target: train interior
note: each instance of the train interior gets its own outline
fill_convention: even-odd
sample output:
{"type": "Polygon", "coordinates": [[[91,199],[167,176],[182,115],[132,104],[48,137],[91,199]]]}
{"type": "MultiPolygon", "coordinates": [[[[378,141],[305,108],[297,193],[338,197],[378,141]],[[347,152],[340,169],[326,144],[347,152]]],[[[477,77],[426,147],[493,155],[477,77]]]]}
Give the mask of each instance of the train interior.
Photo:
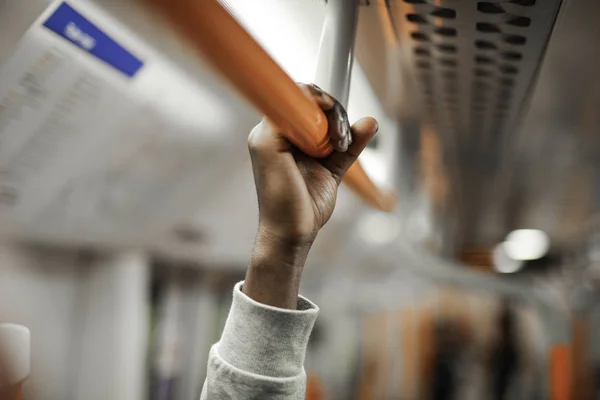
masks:
{"type": "MultiPolygon", "coordinates": [[[[600,168],[600,107],[600,53],[593,43],[600,38],[600,1],[589,0],[4,0],[0,4],[0,320],[29,328],[31,372],[23,383],[24,400],[191,400],[200,398],[210,346],[219,339],[229,309],[233,284],[244,279],[257,228],[258,207],[246,137],[266,111],[242,88],[261,79],[254,58],[273,62],[289,82],[317,83],[344,102],[351,122],[368,115],[377,119],[380,130],[359,158],[361,176],[341,186],[335,214],[319,234],[306,263],[301,292],[322,308],[306,355],[307,400],[516,399],[593,400],[600,391],[600,313],[595,303],[600,283],[600,168]],[[237,46],[238,65],[218,58],[235,46],[234,34],[208,22],[218,5],[258,47],[237,46]]],[[[274,99],[287,93],[274,83],[261,89],[274,99]]]]}

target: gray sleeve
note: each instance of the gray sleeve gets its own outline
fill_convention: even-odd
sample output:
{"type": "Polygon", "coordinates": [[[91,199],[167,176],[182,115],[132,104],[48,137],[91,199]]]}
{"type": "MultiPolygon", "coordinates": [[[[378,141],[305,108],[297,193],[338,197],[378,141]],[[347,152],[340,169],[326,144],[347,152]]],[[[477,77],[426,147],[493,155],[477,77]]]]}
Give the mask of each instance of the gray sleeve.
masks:
{"type": "Polygon", "coordinates": [[[303,297],[298,298],[298,310],[285,310],[265,305],[252,300],[241,291],[243,281],[234,287],[232,306],[220,341],[211,348],[208,362],[207,377],[202,391],[201,400],[304,400],[305,396],[306,375],[303,367],[308,340],[319,311],[317,306],[303,297]]]}

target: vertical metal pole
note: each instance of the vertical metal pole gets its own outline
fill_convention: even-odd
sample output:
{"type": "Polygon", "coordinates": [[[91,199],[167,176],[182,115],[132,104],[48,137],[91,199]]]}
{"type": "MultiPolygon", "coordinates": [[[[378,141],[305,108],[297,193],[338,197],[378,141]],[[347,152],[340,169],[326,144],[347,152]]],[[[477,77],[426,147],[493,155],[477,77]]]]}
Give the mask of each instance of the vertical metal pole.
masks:
{"type": "Polygon", "coordinates": [[[351,74],[354,57],[354,48],[358,15],[359,0],[328,0],[325,19],[321,39],[315,83],[334,97],[345,107],[347,108],[351,74]]]}

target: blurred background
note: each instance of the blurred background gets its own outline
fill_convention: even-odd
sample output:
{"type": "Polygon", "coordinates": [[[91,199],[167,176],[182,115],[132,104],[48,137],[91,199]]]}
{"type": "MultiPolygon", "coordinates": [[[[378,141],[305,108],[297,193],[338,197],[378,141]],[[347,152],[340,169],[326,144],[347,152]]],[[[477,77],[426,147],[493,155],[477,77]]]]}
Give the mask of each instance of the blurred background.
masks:
{"type": "MultiPolygon", "coordinates": [[[[360,159],[373,183],[398,195],[398,207],[392,214],[371,209],[343,185],[333,218],[321,232],[307,262],[302,292],[322,308],[306,360],[309,399],[505,399],[591,400],[600,396],[600,341],[600,309],[595,305],[600,281],[600,221],[598,195],[600,56],[594,44],[600,36],[600,2],[577,0],[343,0],[343,7],[358,7],[348,106],[350,120],[373,115],[379,122],[379,133],[360,159]]],[[[24,398],[51,400],[189,400],[199,398],[210,345],[218,340],[230,305],[232,286],[244,277],[257,223],[257,205],[245,138],[261,116],[142,0],[0,0],[0,320],[28,326],[32,336],[32,371],[24,386],[24,398]],[[92,51],[100,37],[121,55],[119,61],[92,51]],[[66,17],[87,21],[56,32],[66,17]]],[[[222,0],[223,4],[296,82],[314,82],[322,36],[336,0],[222,0]]]]}

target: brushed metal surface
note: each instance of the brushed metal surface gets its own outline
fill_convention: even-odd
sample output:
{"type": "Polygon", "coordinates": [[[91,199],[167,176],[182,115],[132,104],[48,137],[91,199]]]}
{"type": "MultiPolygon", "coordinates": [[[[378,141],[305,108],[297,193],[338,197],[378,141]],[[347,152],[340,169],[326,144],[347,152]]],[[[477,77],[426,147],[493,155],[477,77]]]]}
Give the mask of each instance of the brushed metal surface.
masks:
{"type": "Polygon", "coordinates": [[[513,158],[518,135],[518,120],[526,110],[528,96],[533,86],[550,38],[560,1],[517,0],[513,1],[438,1],[429,3],[419,0],[393,1],[390,8],[401,46],[406,46],[406,67],[412,71],[423,105],[422,120],[431,123],[438,139],[443,145],[444,165],[449,174],[453,207],[443,212],[455,212],[453,230],[461,238],[455,242],[458,247],[487,247],[502,239],[512,221],[512,192],[506,186],[507,163],[513,158]]]}
{"type": "Polygon", "coordinates": [[[434,209],[432,224],[445,233],[445,241],[453,243],[454,255],[464,249],[488,249],[500,242],[513,228],[540,228],[550,234],[553,253],[562,253],[582,245],[590,233],[589,222],[597,213],[600,190],[597,179],[599,145],[599,120],[600,82],[595,78],[600,66],[600,55],[595,49],[595,40],[600,37],[600,2],[575,0],[501,0],[479,1],[445,0],[392,0],[376,3],[386,7],[395,30],[394,42],[383,41],[382,17],[375,12],[373,5],[361,8],[357,42],[357,56],[386,110],[400,120],[405,128],[402,137],[403,162],[400,166],[408,196],[425,197],[434,209]],[[372,46],[378,34],[380,45],[377,49],[372,46]]]}

